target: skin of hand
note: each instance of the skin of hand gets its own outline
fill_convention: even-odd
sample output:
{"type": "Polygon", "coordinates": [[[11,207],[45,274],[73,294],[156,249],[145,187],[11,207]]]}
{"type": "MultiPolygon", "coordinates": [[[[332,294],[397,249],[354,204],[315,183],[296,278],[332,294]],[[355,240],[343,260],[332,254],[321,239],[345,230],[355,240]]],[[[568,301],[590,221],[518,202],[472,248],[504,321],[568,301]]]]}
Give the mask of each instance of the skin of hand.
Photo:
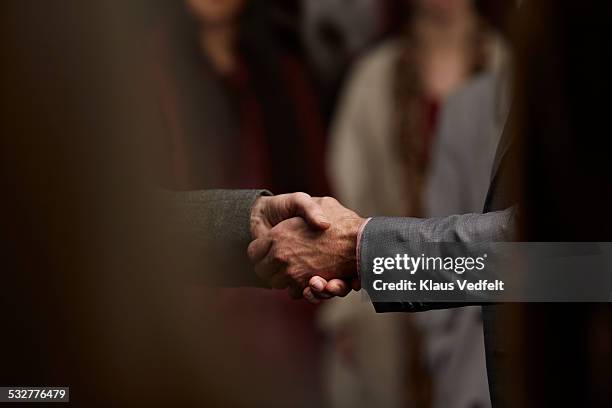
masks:
{"type": "Polygon", "coordinates": [[[262,196],[256,199],[251,211],[250,222],[251,235],[253,239],[257,239],[266,235],[276,225],[285,220],[295,217],[302,217],[310,226],[316,230],[324,230],[330,227],[330,221],[319,204],[312,198],[307,193],[298,193],[284,194],[273,196],[262,196]]]}
{"type": "MultiPolygon", "coordinates": [[[[330,223],[328,218],[324,213],[320,205],[312,198],[308,194],[301,192],[295,193],[272,196],[262,196],[256,199],[251,210],[250,221],[250,225],[251,235],[253,239],[257,239],[267,235],[274,226],[285,220],[295,217],[301,217],[307,222],[309,226],[316,230],[324,230],[330,227],[330,223]]],[[[290,295],[294,298],[300,298],[302,295],[301,291],[296,288],[290,290],[290,295]]]]}
{"type": "Polygon", "coordinates": [[[328,299],[332,297],[345,297],[351,290],[358,291],[361,289],[361,284],[360,279],[356,277],[349,281],[340,279],[331,279],[328,281],[319,276],[313,276],[309,282],[309,286],[303,289],[303,297],[311,303],[318,304],[321,299],[328,299]]]}
{"type": "Polygon", "coordinates": [[[325,197],[312,200],[321,207],[331,224],[326,230],[312,229],[302,218],[293,218],[279,223],[269,230],[268,234],[254,240],[248,248],[248,254],[255,267],[258,276],[275,288],[283,289],[289,286],[292,297],[301,297],[313,276],[319,276],[326,280],[330,290],[317,291],[318,299],[337,295],[346,295],[350,290],[349,285],[342,280],[351,280],[356,277],[356,245],[358,230],[365,220],[354,212],[342,206],[333,198],[325,197]]]}

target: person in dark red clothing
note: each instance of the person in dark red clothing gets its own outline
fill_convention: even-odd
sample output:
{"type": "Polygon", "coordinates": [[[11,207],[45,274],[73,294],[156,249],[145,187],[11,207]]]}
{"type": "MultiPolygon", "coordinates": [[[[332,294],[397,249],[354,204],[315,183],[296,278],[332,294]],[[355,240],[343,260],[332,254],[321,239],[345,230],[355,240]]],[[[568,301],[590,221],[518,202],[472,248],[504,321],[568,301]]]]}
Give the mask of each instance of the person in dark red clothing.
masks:
{"type": "MultiPolygon", "coordinates": [[[[307,191],[313,195],[325,195],[327,191],[324,167],[324,125],[313,90],[298,58],[280,45],[279,38],[274,36],[262,2],[241,0],[187,0],[179,10],[166,14],[159,35],[155,37],[156,71],[161,93],[161,110],[168,126],[168,137],[162,145],[166,165],[161,170],[163,186],[175,189],[247,188],[267,188],[276,194],[293,191],[307,191]]],[[[319,399],[318,364],[317,354],[318,341],[313,322],[313,307],[303,302],[292,302],[286,294],[254,288],[208,289],[198,287],[194,292],[195,300],[204,307],[212,307],[235,331],[233,337],[245,339],[244,371],[253,374],[254,385],[262,390],[263,396],[279,391],[270,389],[272,382],[265,382],[264,371],[286,380],[285,391],[306,406],[319,405],[319,399]]]]}
{"type": "Polygon", "coordinates": [[[324,127],[312,86],[298,58],[284,49],[273,35],[265,6],[259,3],[242,0],[188,0],[181,10],[165,26],[160,39],[158,76],[162,85],[162,110],[169,126],[170,138],[167,143],[169,170],[164,179],[169,186],[177,188],[268,188],[275,192],[306,191],[318,195],[327,193],[324,168],[324,127]]]}

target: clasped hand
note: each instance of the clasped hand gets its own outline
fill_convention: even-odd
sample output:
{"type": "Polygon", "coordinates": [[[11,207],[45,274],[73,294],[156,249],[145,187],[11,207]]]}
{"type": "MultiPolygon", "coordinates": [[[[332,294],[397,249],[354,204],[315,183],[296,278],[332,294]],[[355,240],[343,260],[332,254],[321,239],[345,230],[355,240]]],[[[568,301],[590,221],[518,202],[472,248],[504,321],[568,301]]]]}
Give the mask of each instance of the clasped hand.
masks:
{"type": "Polygon", "coordinates": [[[352,289],[358,290],[360,286],[356,266],[356,252],[358,231],[365,220],[354,212],[344,207],[336,200],[330,197],[314,198],[304,193],[296,193],[259,198],[254,205],[251,216],[251,231],[254,239],[248,247],[248,255],[254,265],[257,275],[272,287],[278,289],[288,289],[290,296],[294,298],[305,298],[312,303],[317,303],[321,299],[337,296],[345,296],[352,289]]]}

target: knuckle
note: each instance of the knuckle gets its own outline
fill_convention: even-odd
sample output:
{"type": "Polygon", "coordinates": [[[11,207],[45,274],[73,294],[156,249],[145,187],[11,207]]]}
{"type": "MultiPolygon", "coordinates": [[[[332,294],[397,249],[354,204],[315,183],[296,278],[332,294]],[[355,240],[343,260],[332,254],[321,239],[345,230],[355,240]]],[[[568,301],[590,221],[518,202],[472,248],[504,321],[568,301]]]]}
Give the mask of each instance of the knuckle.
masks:
{"type": "Polygon", "coordinates": [[[272,248],[276,247],[282,243],[282,239],[284,234],[281,226],[277,226],[270,230],[268,237],[269,237],[271,244],[272,248]]]}
{"type": "Polygon", "coordinates": [[[288,255],[286,250],[279,246],[277,245],[273,247],[271,254],[272,258],[277,262],[284,263],[286,263],[288,259],[288,255]]]}
{"type": "Polygon", "coordinates": [[[326,196],[322,198],[323,203],[328,205],[337,203],[337,200],[335,198],[328,196],[326,196]]]}
{"type": "Polygon", "coordinates": [[[306,200],[310,198],[310,195],[304,192],[297,192],[293,194],[293,195],[296,200],[306,200]]]}
{"type": "Polygon", "coordinates": [[[280,251],[278,247],[274,245],[270,251],[270,255],[272,259],[276,261],[280,260],[280,251]]]}
{"type": "Polygon", "coordinates": [[[293,265],[291,265],[286,268],[286,275],[290,276],[293,280],[294,279],[300,275],[300,271],[299,268],[293,265]]]}

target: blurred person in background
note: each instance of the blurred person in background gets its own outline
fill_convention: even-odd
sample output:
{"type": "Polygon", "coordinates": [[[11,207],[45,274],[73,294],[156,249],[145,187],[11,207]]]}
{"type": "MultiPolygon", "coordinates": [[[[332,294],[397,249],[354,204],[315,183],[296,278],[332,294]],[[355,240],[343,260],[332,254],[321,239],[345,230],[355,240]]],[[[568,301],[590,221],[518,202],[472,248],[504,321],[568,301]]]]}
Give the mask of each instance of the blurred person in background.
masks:
{"type": "MultiPolygon", "coordinates": [[[[277,37],[270,3],[250,0],[186,0],[169,6],[170,12],[163,16],[154,37],[155,76],[159,85],[161,108],[170,136],[159,144],[161,184],[171,189],[192,190],[217,188],[230,189],[268,189],[275,193],[306,191],[313,195],[324,195],[327,191],[324,163],[325,130],[313,86],[298,56],[285,46],[284,39],[277,37]]],[[[241,338],[248,353],[244,357],[245,370],[258,374],[263,368],[285,380],[287,392],[294,394],[301,405],[319,403],[319,381],[306,380],[319,372],[315,356],[319,341],[313,322],[314,307],[303,302],[292,302],[286,294],[258,288],[238,288],[215,290],[196,288],[193,295],[232,321],[236,337],[241,338]]],[[[259,377],[262,394],[271,396],[275,392],[270,383],[259,377]]]]}
{"type": "Polygon", "coordinates": [[[425,212],[428,217],[436,217],[460,213],[471,213],[481,211],[485,200],[497,145],[507,118],[509,105],[509,76],[506,68],[499,71],[488,72],[476,77],[447,99],[440,114],[440,123],[432,149],[432,157],[425,190],[425,212]]]}
{"type": "Polygon", "coordinates": [[[429,160],[431,144],[435,133],[439,109],[445,98],[467,79],[488,70],[496,70],[502,62],[506,52],[501,38],[478,13],[475,3],[470,0],[414,0],[406,3],[406,19],[402,35],[383,43],[358,62],[343,95],[333,126],[328,159],[329,174],[335,193],[348,204],[354,204],[364,215],[380,212],[391,215],[423,215],[422,191],[429,160]]]}
{"type": "Polygon", "coordinates": [[[307,191],[316,196],[327,191],[322,160],[325,132],[311,84],[298,56],[288,51],[281,40],[274,36],[269,3],[244,0],[188,0],[175,6],[161,24],[155,38],[156,76],[160,83],[161,108],[172,137],[163,147],[168,163],[164,179],[171,187],[183,189],[224,187],[229,188],[268,188],[276,193],[300,191],[307,191]]]}
{"type": "Polygon", "coordinates": [[[388,5],[392,2],[385,0],[359,0],[348,3],[343,0],[300,0],[302,7],[302,15],[300,29],[307,56],[316,76],[320,93],[322,97],[325,116],[328,122],[333,118],[333,113],[336,109],[338,93],[355,58],[388,31],[391,25],[388,17],[391,13],[388,5]]]}
{"type": "MultiPolygon", "coordinates": [[[[427,213],[423,197],[440,109],[447,97],[470,78],[483,73],[499,70],[505,58],[506,48],[501,37],[482,15],[489,5],[468,0],[439,1],[435,0],[414,0],[404,3],[405,22],[400,35],[383,43],[358,62],[347,85],[333,124],[328,164],[333,191],[341,202],[363,215],[380,214],[391,216],[423,216],[427,213]]],[[[418,319],[403,315],[379,316],[355,292],[346,299],[330,301],[320,309],[320,321],[331,340],[330,347],[336,359],[328,370],[335,380],[330,391],[337,406],[352,399],[355,389],[362,389],[369,397],[359,399],[364,406],[384,400],[386,406],[400,406],[406,403],[416,406],[465,407],[490,405],[479,316],[468,309],[428,312],[418,319]],[[371,344],[372,336],[388,343],[374,356],[363,346],[371,344]],[[351,345],[353,363],[345,357],[347,344],[351,345]],[[471,344],[470,352],[465,354],[460,338],[471,344]],[[436,337],[446,331],[448,343],[436,337]]],[[[482,210],[484,197],[476,210],[482,210]]]]}
{"type": "Polygon", "coordinates": [[[302,30],[305,44],[318,74],[326,81],[333,81],[344,71],[350,58],[369,45],[380,34],[382,19],[382,11],[381,2],[376,0],[360,0],[352,1],[348,7],[346,1],[338,0],[305,0],[303,4],[302,30]]]}

